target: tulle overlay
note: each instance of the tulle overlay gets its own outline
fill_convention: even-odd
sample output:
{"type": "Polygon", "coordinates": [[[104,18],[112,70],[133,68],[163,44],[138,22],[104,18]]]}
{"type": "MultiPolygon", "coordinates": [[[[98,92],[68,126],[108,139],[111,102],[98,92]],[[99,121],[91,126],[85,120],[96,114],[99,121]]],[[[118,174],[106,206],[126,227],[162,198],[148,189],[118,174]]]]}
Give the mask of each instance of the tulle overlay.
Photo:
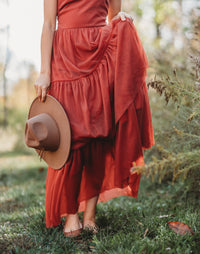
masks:
{"type": "MultiPolygon", "coordinates": [[[[154,140],[148,96],[145,80],[148,64],[146,56],[135,27],[129,19],[122,21],[118,19],[114,20],[108,25],[104,25],[99,21],[96,25],[87,24],[83,27],[77,27],[64,22],[61,14],[60,21],[54,37],[52,60],[52,72],[50,94],[59,100],[65,109],[70,121],[72,135],[71,154],[63,169],[55,170],[49,167],[47,175],[45,208],[46,214],[46,227],[59,225],[61,216],[79,211],[84,211],[86,200],[99,194],[98,202],[105,202],[115,197],[122,196],[128,196],[137,197],[140,179],[140,175],[130,172],[132,165],[144,165],[142,150],[150,148],[154,144],[154,140]]],[[[107,1],[98,1],[103,2],[104,10],[107,1]]]]}

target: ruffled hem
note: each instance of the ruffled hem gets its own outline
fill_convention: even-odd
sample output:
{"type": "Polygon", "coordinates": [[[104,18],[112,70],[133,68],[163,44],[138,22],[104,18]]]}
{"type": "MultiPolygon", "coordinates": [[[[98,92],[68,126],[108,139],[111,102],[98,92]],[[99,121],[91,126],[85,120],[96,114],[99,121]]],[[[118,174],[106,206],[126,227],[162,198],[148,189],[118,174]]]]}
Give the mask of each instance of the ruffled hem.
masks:
{"type": "MultiPolygon", "coordinates": [[[[86,200],[99,194],[98,204],[100,202],[106,202],[113,198],[121,196],[131,196],[136,198],[138,193],[140,178],[140,174],[135,173],[131,173],[130,169],[134,166],[144,165],[144,160],[142,152],[141,137],[140,138],[139,125],[136,121],[138,111],[140,111],[141,100],[138,99],[137,110],[133,102],[120,119],[117,125],[116,135],[113,140],[97,139],[96,138],[92,139],[77,149],[73,150],[73,159],[70,158],[64,167],[60,170],[48,169],[46,188],[49,191],[46,191],[46,226],[51,227],[60,224],[60,218],[68,213],[68,214],[85,211],[86,200]],[[73,187],[67,181],[69,175],[73,170],[73,164],[76,160],[81,161],[82,157],[88,158],[89,155],[95,160],[93,168],[97,167],[98,172],[104,171],[103,181],[101,184],[101,189],[95,189],[98,184],[91,191],[88,187],[87,178],[83,173],[80,173],[82,176],[78,198],[78,204],[73,204],[73,202],[67,202],[67,196],[73,192],[73,187]],[[105,158],[99,160],[91,153],[95,150],[92,146],[94,142],[103,144],[103,148],[97,153],[100,158],[103,153],[105,158]],[[91,146],[90,151],[84,156],[75,156],[83,149],[88,146],[91,146]]],[[[146,143],[146,147],[150,148],[154,143],[146,143]]],[[[141,89],[141,97],[143,97],[143,89],[141,89]]],[[[84,165],[81,167],[84,173],[84,165]]],[[[90,181],[95,183],[95,179],[90,181]]]]}

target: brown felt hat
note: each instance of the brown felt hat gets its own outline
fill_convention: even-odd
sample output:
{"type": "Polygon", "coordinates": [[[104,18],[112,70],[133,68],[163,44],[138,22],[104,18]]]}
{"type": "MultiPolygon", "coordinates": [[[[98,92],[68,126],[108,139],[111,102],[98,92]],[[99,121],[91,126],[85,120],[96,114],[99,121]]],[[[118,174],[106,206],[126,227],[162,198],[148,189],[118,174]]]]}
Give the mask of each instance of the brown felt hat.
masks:
{"type": "Polygon", "coordinates": [[[36,98],[31,104],[28,116],[28,120],[26,121],[25,132],[25,141],[28,147],[34,148],[39,155],[51,168],[55,169],[59,169],[63,167],[68,158],[70,150],[71,142],[71,133],[69,121],[65,111],[61,105],[53,96],[47,95],[45,102],[40,102],[39,98],[36,98]]]}

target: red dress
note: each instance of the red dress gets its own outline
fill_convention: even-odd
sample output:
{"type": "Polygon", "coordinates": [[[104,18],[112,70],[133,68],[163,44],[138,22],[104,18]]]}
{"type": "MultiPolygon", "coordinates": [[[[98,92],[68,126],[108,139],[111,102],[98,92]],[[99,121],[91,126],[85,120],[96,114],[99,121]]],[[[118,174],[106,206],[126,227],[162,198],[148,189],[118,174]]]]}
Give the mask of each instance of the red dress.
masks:
{"type": "Polygon", "coordinates": [[[58,171],[49,167],[47,175],[45,204],[46,218],[46,226],[51,227],[60,224],[60,217],[85,210],[85,201],[90,198],[99,195],[98,202],[105,202],[112,198],[120,196],[128,196],[137,197],[140,175],[130,172],[131,165],[144,165],[142,150],[150,148],[154,143],[153,131],[147,90],[145,81],[148,64],[144,50],[135,27],[129,18],[122,22],[120,18],[113,20],[110,24],[106,24],[106,18],[109,4],[109,0],[58,0],[58,28],[55,32],[53,44],[51,86],[49,93],[57,99],[63,106],[69,118],[72,134],[72,139],[70,156],[64,167],[58,171]]]}

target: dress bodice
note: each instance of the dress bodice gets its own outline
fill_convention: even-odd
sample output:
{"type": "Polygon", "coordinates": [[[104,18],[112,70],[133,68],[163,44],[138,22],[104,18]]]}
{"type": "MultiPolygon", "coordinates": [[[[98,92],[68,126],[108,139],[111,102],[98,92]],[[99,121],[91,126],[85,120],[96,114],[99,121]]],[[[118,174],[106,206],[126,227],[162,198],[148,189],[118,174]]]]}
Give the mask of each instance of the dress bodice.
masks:
{"type": "Polygon", "coordinates": [[[65,27],[68,28],[83,27],[100,26],[104,26],[106,23],[106,17],[108,12],[109,0],[58,0],[58,22],[59,26],[65,27]]]}

